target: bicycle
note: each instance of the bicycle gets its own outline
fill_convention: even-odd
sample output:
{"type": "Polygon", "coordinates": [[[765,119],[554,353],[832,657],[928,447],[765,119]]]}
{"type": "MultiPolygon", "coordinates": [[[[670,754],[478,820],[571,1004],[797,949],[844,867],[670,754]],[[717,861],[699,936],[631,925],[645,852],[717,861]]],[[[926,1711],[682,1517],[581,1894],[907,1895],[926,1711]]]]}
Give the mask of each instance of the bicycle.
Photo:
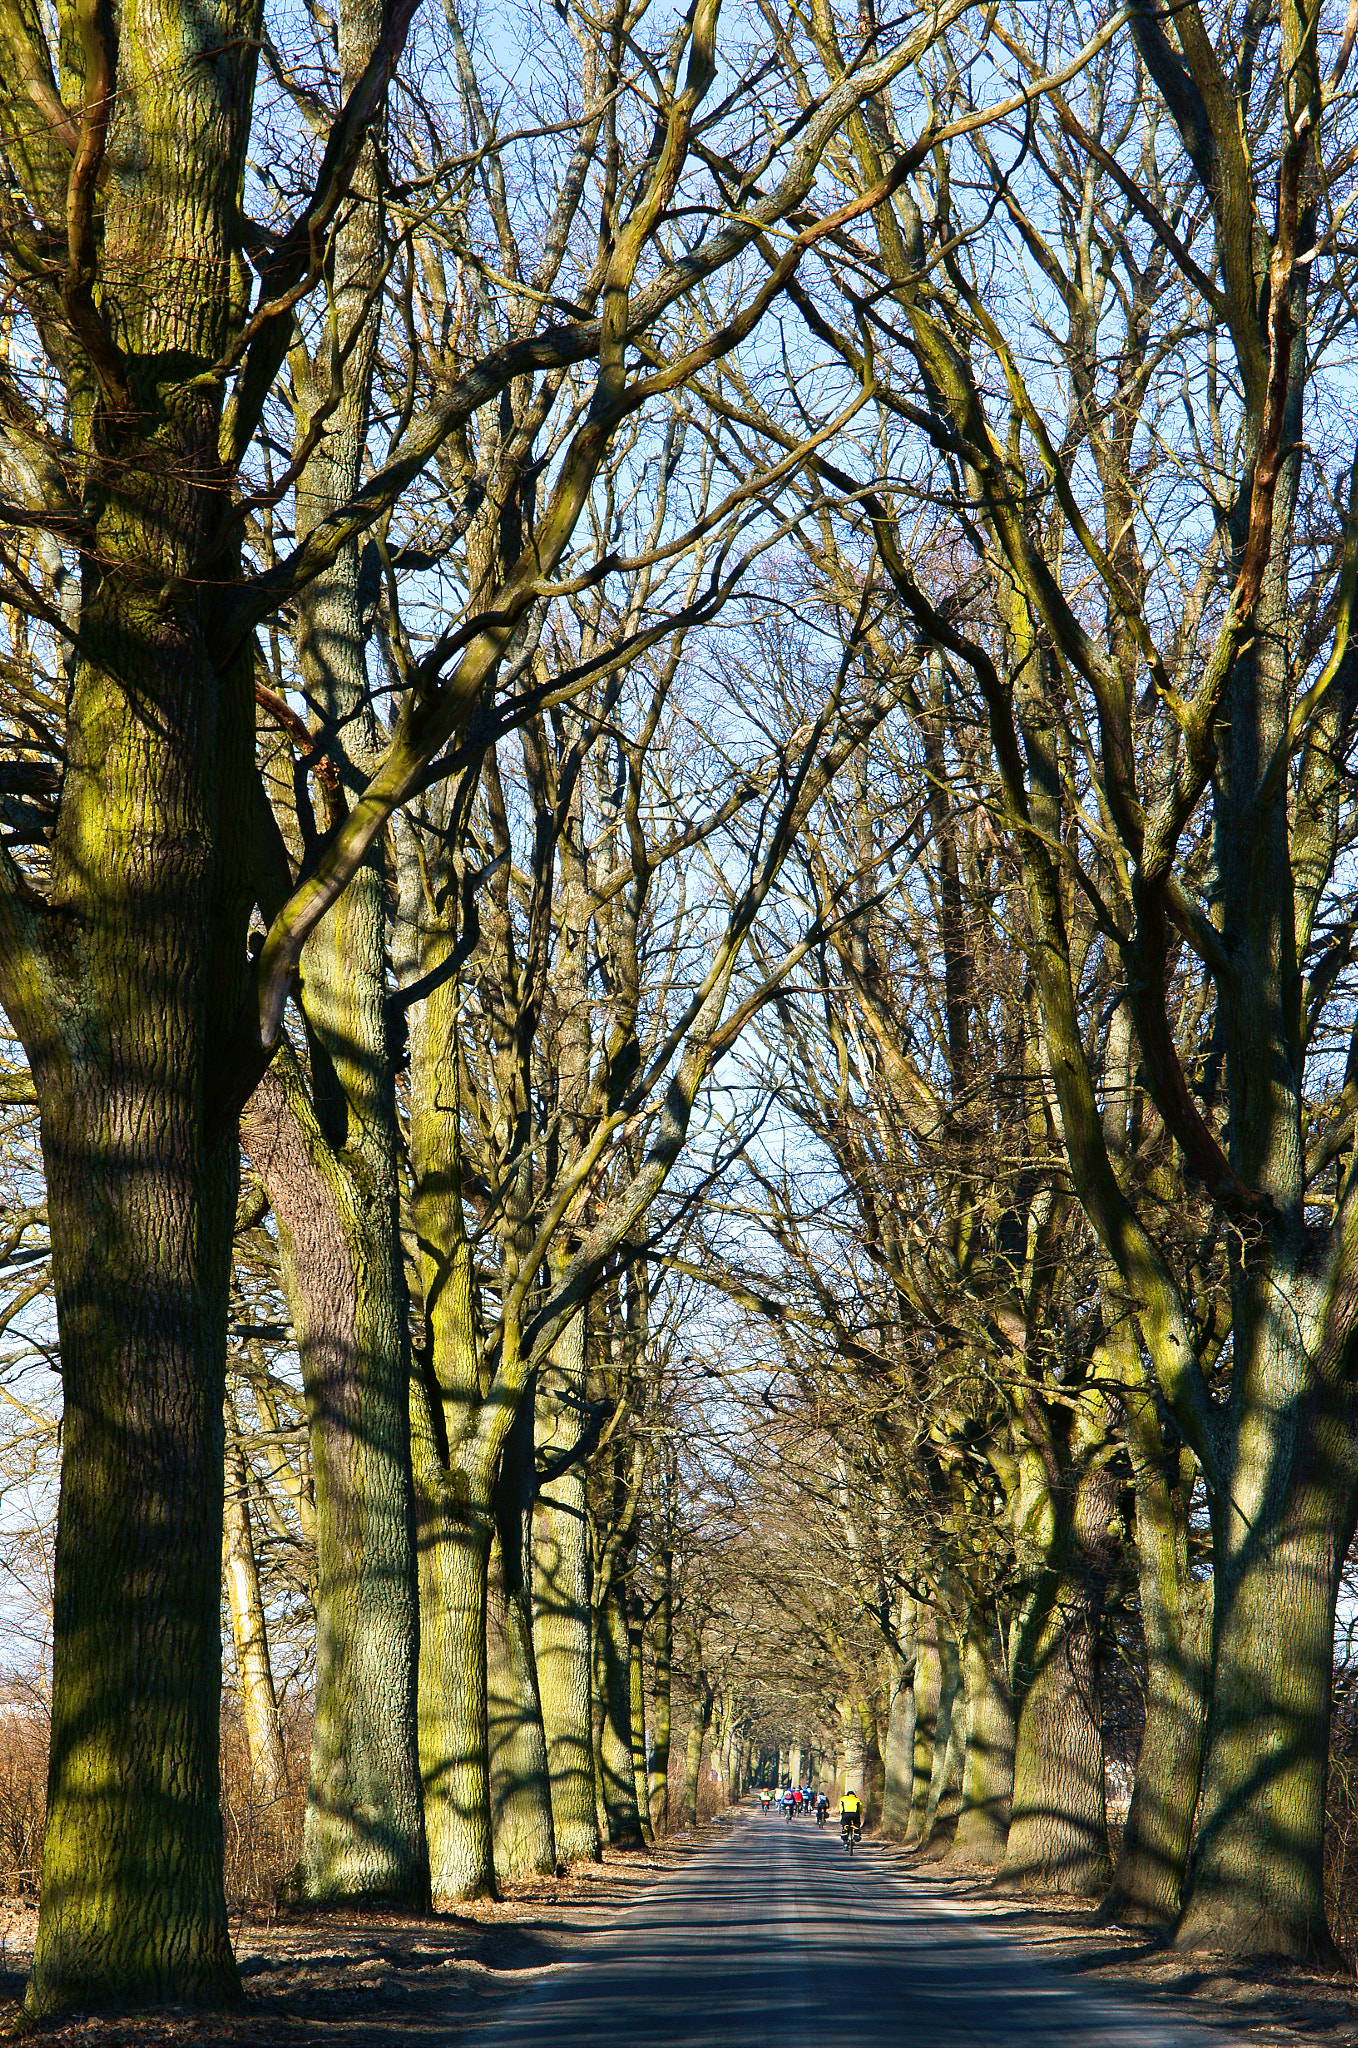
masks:
{"type": "Polygon", "coordinates": [[[841,1824],[841,1835],[848,1855],[852,1857],[855,1845],[861,1838],[861,1822],[856,1816],[844,1815],[841,1824]]]}

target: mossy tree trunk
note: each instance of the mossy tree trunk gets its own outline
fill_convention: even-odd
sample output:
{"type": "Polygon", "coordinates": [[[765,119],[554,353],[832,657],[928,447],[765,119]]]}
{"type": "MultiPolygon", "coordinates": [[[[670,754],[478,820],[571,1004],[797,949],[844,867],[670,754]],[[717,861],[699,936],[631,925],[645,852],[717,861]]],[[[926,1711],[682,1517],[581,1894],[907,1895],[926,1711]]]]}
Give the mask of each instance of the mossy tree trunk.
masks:
{"type": "Polygon", "coordinates": [[[680,1798],[679,1825],[681,1829],[691,1829],[696,1825],[698,1790],[703,1751],[712,1717],[714,1690],[700,1664],[695,1671],[696,1690],[690,1716],[685,1752],[685,1764],[680,1798]]]}
{"type": "MultiPolygon", "coordinates": [[[[321,1901],[358,1898],[423,1908],[428,1899],[428,1872],[416,1740],[416,1647],[418,1635],[405,1357],[404,1289],[394,1262],[394,1227],[372,1215],[364,1185],[327,1137],[296,1061],[285,1048],[257,1089],[242,1123],[242,1137],[272,1202],[306,1392],[317,1533],[317,1629],[315,1710],[299,1885],[303,1895],[321,1901]]],[[[372,902],[356,894],[359,931],[373,935],[372,902]]]]}
{"type": "Polygon", "coordinates": [[[222,1886],[218,1748],[226,1320],[237,1171],[235,1136],[211,1115],[228,1031],[245,997],[252,858],[253,720],[249,663],[221,657],[221,582],[200,577],[231,501],[220,450],[223,384],[211,374],[244,312],[234,253],[261,17],[249,1],[204,16],[148,8],[61,13],[59,50],[48,51],[38,10],[11,15],[2,99],[9,217],[21,238],[40,236],[42,259],[6,268],[11,317],[26,332],[25,391],[66,388],[21,442],[60,486],[61,544],[76,553],[78,639],[64,679],[65,759],[46,874],[35,888],[7,848],[0,855],[0,997],[31,1064],[41,1119],[64,1403],[54,1568],[51,1739],[39,1924],[27,2002],[31,2012],[167,2003],[225,2007],[240,1997],[222,1886]],[[21,80],[58,79],[75,109],[79,170],[48,113],[35,115],[21,80]]]}
{"type": "Polygon", "coordinates": [[[532,1636],[531,1595],[531,1524],[535,1488],[532,1401],[526,1397],[506,1442],[496,1494],[496,1534],[491,1553],[487,1611],[487,1725],[495,1871],[501,1877],[549,1873],[557,1863],[541,1705],[532,1636]]]}
{"type": "MultiPolygon", "coordinates": [[[[651,1826],[655,1835],[663,1836],[669,1828],[669,1770],[671,1735],[671,1719],[673,1595],[673,1554],[667,1546],[662,1546],[660,1558],[661,1585],[654,1625],[653,1719],[648,1801],[651,1826]]],[[[761,1751],[761,1784],[763,1779],[763,1755],[761,1751]]]]}
{"type": "Polygon", "coordinates": [[[916,1651],[914,1739],[910,1820],[906,1840],[917,1844],[922,1840],[933,1762],[935,1729],[938,1715],[941,1681],[937,1636],[937,1618],[934,1609],[928,1608],[921,1617],[916,1651]]]}
{"type": "Polygon", "coordinates": [[[541,1375],[537,1407],[539,1456],[549,1469],[540,1486],[533,1519],[533,1630],[547,1748],[552,1808],[558,1855],[567,1863],[601,1859],[593,1764],[590,1552],[584,1461],[580,1451],[585,1425],[585,1317],[582,1310],[563,1330],[541,1375]]]}
{"type": "Polygon", "coordinates": [[[916,1650],[915,1646],[916,1602],[910,1593],[902,1588],[896,1620],[896,1643],[888,1648],[889,1699],[887,1735],[883,1758],[883,1793],[881,1831],[888,1839],[902,1840],[909,1830],[914,1791],[915,1699],[916,1650]]]}
{"type": "Polygon", "coordinates": [[[597,1672],[601,1718],[599,1748],[600,1786],[610,1842],[616,1846],[635,1846],[643,1840],[633,1767],[631,1661],[624,1575],[625,1561],[611,1572],[597,1611],[597,1672]]]}
{"type": "Polygon", "coordinates": [[[655,1841],[650,1811],[646,1733],[643,1640],[644,1631],[640,1602],[630,1579],[626,1588],[626,1606],[629,1652],[629,1727],[635,1800],[643,1839],[649,1845],[655,1841]]]}
{"type": "Polygon", "coordinates": [[[1085,1895],[1103,1892],[1111,1875],[1107,1828],[1099,1659],[1102,1593],[1115,1491],[1102,1433],[1102,1405],[1091,1395],[1064,1472],[1062,1499],[1053,1494],[1051,1471],[1031,1445],[1023,1455],[1025,1493],[1020,1517],[1033,1555],[1040,1559],[1020,1635],[1015,1671],[1018,1710],[1011,1819],[1002,1870],[1006,1879],[1021,1885],[1085,1895]]]}
{"type": "Polygon", "coordinates": [[[944,1856],[950,1847],[957,1813],[957,1788],[960,1780],[965,1736],[965,1719],[961,1661],[952,1622],[935,1609],[940,1673],[939,1703],[935,1721],[929,1781],[919,1841],[920,1853],[932,1861],[944,1856]]]}
{"type": "MultiPolygon", "coordinates": [[[[1326,1914],[1323,1855],[1333,1669],[1334,1622],[1340,1572],[1353,1532],[1353,1441],[1347,1384],[1333,1391],[1322,1382],[1287,1415],[1269,1417],[1267,1428],[1242,1430],[1215,1545],[1212,1684],[1199,1824],[1186,1901],[1175,1935],[1176,1946],[1285,1955],[1336,1968],[1340,1962],[1326,1914]]],[[[1262,1281],[1259,1342],[1291,1348],[1297,1337],[1275,1288],[1262,1281]]],[[[1276,1384],[1285,1374],[1276,1358],[1266,1368],[1276,1384]]]]}
{"type": "Polygon", "coordinates": [[[1105,1283],[1110,1312],[1109,1354],[1119,1378],[1136,1501],[1135,1537],[1146,1660],[1146,1709],[1131,1803],[1110,1889],[1100,1910],[1103,1918],[1170,1927],[1179,1913],[1198,1800],[1205,1733],[1212,1604],[1211,1579],[1195,1582],[1190,1568],[1188,1507],[1198,1469],[1190,1453],[1167,1443],[1158,1403],[1146,1375],[1116,1288],[1105,1283]]]}
{"type": "Polygon", "coordinates": [[[960,1812],[949,1859],[957,1864],[994,1865],[1003,1861],[1008,1835],[1013,1788],[1015,1745],[1015,1719],[999,1623],[992,1611],[972,1604],[964,1647],[967,1725],[960,1812]]]}

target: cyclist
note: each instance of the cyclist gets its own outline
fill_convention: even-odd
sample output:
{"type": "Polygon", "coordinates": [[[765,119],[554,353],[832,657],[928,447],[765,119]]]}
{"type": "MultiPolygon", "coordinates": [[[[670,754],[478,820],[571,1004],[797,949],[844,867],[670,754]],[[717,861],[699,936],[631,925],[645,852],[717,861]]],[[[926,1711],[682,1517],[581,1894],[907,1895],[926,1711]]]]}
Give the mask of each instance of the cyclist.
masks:
{"type": "Polygon", "coordinates": [[[772,1803],[773,1797],[771,1789],[765,1785],[760,1794],[761,1811],[766,1817],[772,1803]]]}
{"type": "Polygon", "coordinates": [[[858,1794],[851,1789],[847,1789],[841,1797],[839,1811],[842,1837],[848,1845],[851,1837],[856,1841],[861,1833],[863,1810],[862,1801],[858,1794]]]}
{"type": "Polygon", "coordinates": [[[816,1815],[818,1826],[823,1828],[826,1823],[828,1812],[828,1794],[822,1790],[818,1796],[816,1804],[816,1815]]]}
{"type": "Polygon", "coordinates": [[[803,1809],[803,1796],[800,1786],[793,1790],[793,1811],[794,1817],[800,1817],[803,1809]]]}
{"type": "Polygon", "coordinates": [[[785,1820],[790,1822],[794,1809],[794,1798],[792,1789],[789,1784],[783,1791],[781,1798],[781,1802],[784,1812],[785,1820]]]}

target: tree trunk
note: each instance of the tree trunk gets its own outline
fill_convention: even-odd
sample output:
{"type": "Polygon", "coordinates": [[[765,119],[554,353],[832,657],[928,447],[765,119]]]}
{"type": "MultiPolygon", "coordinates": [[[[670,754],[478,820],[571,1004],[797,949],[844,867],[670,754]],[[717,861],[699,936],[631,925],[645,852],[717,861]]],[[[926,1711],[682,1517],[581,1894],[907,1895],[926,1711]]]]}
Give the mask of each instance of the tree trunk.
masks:
{"type": "Polygon", "coordinates": [[[496,1498],[496,1536],[492,1547],[487,1608],[487,1677],[489,1766],[495,1870],[501,1878],[545,1873],[555,1870],[556,1856],[546,1751],[531,1626],[530,1559],[532,1501],[535,1487],[532,1400],[526,1399],[506,1440],[496,1498]]]}
{"type": "Polygon", "coordinates": [[[696,1825],[698,1788],[703,1749],[711,1719],[713,1703],[713,1688],[700,1671],[697,1680],[698,1688],[691,1713],[685,1755],[685,1765],[680,1804],[679,1824],[681,1829],[691,1829],[696,1825]]]}
{"type": "Polygon", "coordinates": [[[429,1852],[431,1894],[436,1907],[495,1893],[487,1734],[486,1611],[489,1557],[493,1533],[489,1483],[478,1486],[463,1472],[448,1470],[439,1457],[433,1407],[423,1388],[418,1386],[412,1414],[418,1516],[421,1602],[419,1748],[429,1852]]]}
{"type": "MultiPolygon", "coordinates": [[[[153,8],[87,18],[83,37],[112,60],[104,97],[88,99],[82,138],[85,205],[93,207],[91,331],[104,329],[128,398],[101,398],[88,352],[51,298],[67,380],[68,427],[84,461],[63,471],[80,510],[78,651],[65,692],[65,751],[45,910],[5,854],[0,923],[0,997],[30,1060],[41,1118],[64,1408],[54,1562],[51,1737],[39,1923],[27,2001],[29,2012],[169,2003],[212,2008],[239,2002],[222,1881],[219,1757],[225,1345],[238,1160],[234,1131],[213,1129],[212,1110],[228,1034],[247,997],[253,723],[249,658],[218,665],[222,609],[235,600],[230,549],[213,557],[232,498],[219,453],[224,381],[201,375],[227,350],[238,305],[232,282],[259,30],[252,9],[223,6],[207,27],[153,8]],[[111,111],[114,174],[94,201],[103,117],[111,111]]],[[[80,29],[63,15],[58,77],[81,93],[80,29]]],[[[68,162],[58,167],[50,222],[82,203],[68,162]]],[[[14,179],[13,125],[7,123],[7,179],[14,179]]],[[[41,28],[33,76],[48,75],[41,28]]]]}
{"type": "MultiPolygon", "coordinates": [[[[242,1122],[242,1137],[272,1202],[306,1392],[317,1529],[317,1612],[315,1710],[299,1887],[308,1899],[384,1901],[422,1910],[429,1897],[416,1733],[418,1615],[410,1473],[405,1300],[395,1229],[383,1198],[370,1203],[322,1131],[295,1061],[285,1047],[259,1085],[242,1122]]],[[[371,936],[374,904],[359,891],[356,925],[371,936]]]]}
{"type": "Polygon", "coordinates": [[[1025,1680],[1017,1726],[1011,1822],[1002,1870],[1006,1880],[1022,1885],[1084,1895],[1102,1892],[1112,1872],[1108,1849],[1097,1647],[1098,1620],[1083,1586],[1053,1569],[1040,1587],[1027,1623],[1021,1657],[1025,1680]]]}
{"type": "Polygon", "coordinates": [[[654,1627],[653,1731],[649,1784],[649,1806],[652,1829],[657,1836],[667,1834],[669,1826],[669,1770],[671,1735],[672,1575],[672,1556],[667,1548],[661,1556],[661,1592],[654,1627]]]}
{"type": "MultiPolygon", "coordinates": [[[[61,1492],[55,1552],[52,1725],[39,1930],[27,2002],[30,2012],[134,2004],[233,2005],[240,1998],[223,1895],[218,1756],[226,1295],[234,1195],[233,1146],[208,1157],[202,1139],[202,1070],[194,1051],[205,981],[196,968],[205,909],[189,891],[176,950],[174,894],[183,881],[173,860],[159,877],[148,860],[140,898],[145,927],[109,958],[109,1043],[92,1031],[88,1067],[63,1093],[39,1080],[64,1394],[61,1492]]],[[[160,691],[166,679],[149,670],[146,685],[160,691]]]]}
{"type": "Polygon", "coordinates": [[[633,1765],[630,1643],[626,1607],[626,1557],[620,1557],[607,1585],[598,1612],[598,1670],[600,1703],[602,1710],[599,1747],[600,1786],[610,1841],[614,1846],[635,1847],[643,1841],[633,1765]]]}
{"type": "Polygon", "coordinates": [[[1323,1850],[1332,1684],[1334,1619],[1340,1572],[1353,1529],[1352,1440],[1343,1411],[1350,1390],[1332,1396],[1319,1387],[1290,1414],[1276,1414],[1241,1434],[1216,1537],[1213,1681],[1197,1842],[1175,1945],[1234,1953],[1284,1955],[1332,1968],[1341,1967],[1325,1910],[1323,1850]]]}
{"type": "Polygon", "coordinates": [[[916,1652],[915,1647],[916,1603],[910,1595],[902,1591],[896,1626],[901,1652],[890,1649],[890,1684],[887,1736],[883,1756],[883,1794],[881,1832],[888,1839],[903,1840],[909,1830],[913,1798],[914,1773],[916,1652]]]}
{"type": "Polygon", "coordinates": [[[946,1855],[951,1845],[957,1807],[956,1789],[960,1778],[964,1739],[963,1716],[956,1711],[962,1691],[962,1674],[956,1639],[949,1623],[936,1617],[940,1674],[939,1704],[935,1724],[930,1776],[919,1845],[922,1856],[935,1861],[946,1855]]]}
{"type": "Polygon", "coordinates": [[[941,1680],[937,1639],[937,1618],[931,1607],[922,1615],[917,1640],[917,1655],[914,1690],[915,1704],[913,1772],[910,1821],[906,1841],[917,1845],[923,1838],[925,1818],[932,1773],[935,1728],[938,1714],[941,1680]]]}
{"type": "Polygon", "coordinates": [[[629,1726],[635,1799],[642,1837],[648,1846],[653,1844],[654,1838],[650,1817],[646,1740],[643,1652],[643,1624],[638,1602],[629,1582],[626,1606],[629,1644],[629,1726]]]}
{"type": "Polygon", "coordinates": [[[972,1605],[964,1648],[967,1724],[961,1807],[950,1856],[953,1863],[990,1866],[1003,1862],[1009,1828],[1014,1776],[1015,1722],[1000,1630],[994,1615],[972,1605]]]}
{"type": "Polygon", "coordinates": [[[844,1734],[843,1775],[843,1791],[852,1791],[864,1800],[866,1773],[866,1750],[858,1700],[852,1699],[837,1703],[837,1709],[844,1734]]]}
{"type": "Polygon", "coordinates": [[[223,1558],[242,1712],[246,1733],[254,1802],[265,1805],[278,1801],[285,1789],[284,1759],[263,1602],[252,1535],[246,1463],[234,1427],[228,1404],[223,1558]]]}
{"type": "Polygon", "coordinates": [[[1110,1890],[1100,1909],[1100,1918],[1170,1927],[1179,1912],[1198,1799],[1206,1724],[1206,1694],[1212,1602],[1211,1582],[1195,1584],[1189,1571],[1186,1501],[1193,1480],[1172,1489],[1167,1480],[1167,1454],[1154,1397],[1144,1384],[1139,1353],[1123,1357],[1129,1386],[1123,1396],[1136,1496],[1136,1539],[1147,1670],[1146,1712],[1131,1803],[1110,1890]]]}
{"type": "Polygon", "coordinates": [[[593,1755],[590,1559],[584,1462],[576,1455],[583,1434],[585,1391],[585,1321],[583,1311],[565,1329],[540,1380],[538,1404],[538,1458],[559,1468],[541,1482],[534,1516],[533,1629],[549,1767],[552,1809],[558,1856],[566,1863],[601,1860],[593,1755]]]}

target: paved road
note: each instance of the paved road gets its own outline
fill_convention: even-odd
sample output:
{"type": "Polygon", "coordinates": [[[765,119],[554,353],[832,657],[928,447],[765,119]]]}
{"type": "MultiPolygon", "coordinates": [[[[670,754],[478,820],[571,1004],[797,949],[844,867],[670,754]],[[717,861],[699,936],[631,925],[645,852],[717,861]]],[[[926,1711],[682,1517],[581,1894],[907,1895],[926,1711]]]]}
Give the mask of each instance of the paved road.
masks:
{"type": "Polygon", "coordinates": [[[976,2048],[976,2043],[1037,2048],[1222,2048],[1223,2034],[1098,1996],[891,1873],[868,1842],[849,1860],[833,1830],[750,1815],[712,1846],[688,1859],[608,1929],[588,1940],[582,1959],[513,2001],[473,2037],[477,2048],[595,2048],[607,2042],[630,2048],[871,2048],[976,2048]]]}

